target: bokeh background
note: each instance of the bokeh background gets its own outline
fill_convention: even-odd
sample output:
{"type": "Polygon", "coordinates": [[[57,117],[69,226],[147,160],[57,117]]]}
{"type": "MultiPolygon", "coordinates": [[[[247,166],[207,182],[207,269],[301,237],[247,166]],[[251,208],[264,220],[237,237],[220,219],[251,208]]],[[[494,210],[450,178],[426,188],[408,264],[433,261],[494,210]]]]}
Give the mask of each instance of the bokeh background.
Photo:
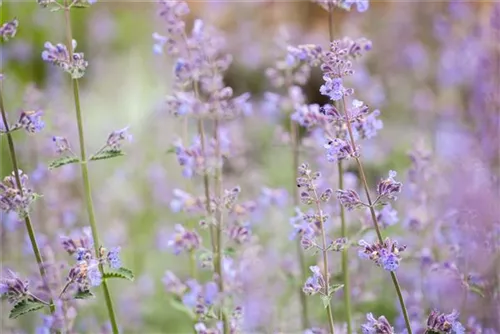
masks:
{"type": "MultiPolygon", "coordinates": [[[[448,310],[454,307],[488,327],[499,329],[498,257],[491,245],[499,237],[499,204],[500,8],[493,2],[464,2],[376,1],[366,13],[338,11],[334,16],[335,36],[365,37],[373,41],[373,50],[357,64],[350,83],[356,90],[356,97],[382,112],[384,127],[376,139],[363,144],[363,156],[372,185],[392,168],[408,186],[397,206],[400,224],[387,231],[409,246],[411,256],[403,262],[400,275],[409,300],[415,300],[416,313],[435,306],[448,310]],[[463,288],[456,276],[428,271],[423,260],[431,252],[434,262],[455,262],[464,274],[473,273],[485,279],[485,298],[472,295],[463,303],[463,288]]],[[[180,136],[181,123],[166,110],[165,97],[171,90],[173,61],[166,55],[153,54],[152,32],[163,32],[155,2],[99,1],[88,9],[76,9],[72,15],[74,36],[90,65],[80,84],[89,151],[100,147],[111,131],[129,126],[135,140],[126,146],[127,156],[90,166],[98,224],[106,245],[122,245],[124,263],[136,273],[136,281],[115,283],[112,288],[119,320],[126,333],[190,333],[190,318],[172,306],[160,280],[167,268],[182,277],[188,275],[187,259],[165,250],[164,244],[175,223],[196,223],[191,217],[170,211],[173,189],[187,187],[173,154],[168,153],[173,141],[180,136]]],[[[241,185],[243,199],[262,203],[262,187],[291,191],[294,186],[290,147],[287,143],[285,113],[267,111],[262,94],[271,89],[264,70],[285,54],[284,45],[312,43],[328,46],[327,11],[308,1],[188,1],[191,8],[188,27],[197,16],[223,30],[234,61],[225,78],[236,93],[251,92],[254,114],[227,125],[235,149],[224,168],[226,187],[241,185]]],[[[16,133],[15,138],[23,169],[30,174],[36,191],[44,196],[34,206],[32,215],[43,251],[59,261],[71,261],[58,244],[59,236],[87,225],[77,165],[49,171],[46,166],[56,156],[51,137],[64,134],[77,147],[76,128],[69,80],[63,72],[42,62],[41,55],[45,41],[64,42],[64,17],[62,12],[51,13],[38,7],[35,1],[4,1],[1,8],[2,22],[18,17],[20,25],[16,38],[1,47],[1,59],[5,105],[13,120],[21,110],[44,109],[45,130],[33,136],[16,133]]],[[[247,333],[299,332],[298,300],[293,285],[295,250],[288,221],[293,212],[290,200],[276,205],[264,205],[252,219],[256,241],[245,251],[248,258],[242,301],[248,311],[247,333]]],[[[369,262],[358,260],[353,248],[351,265],[357,322],[361,323],[365,311],[384,315],[397,324],[399,312],[388,277],[369,262]]],[[[2,267],[14,268],[23,275],[37,275],[23,225],[13,216],[2,213],[1,238],[2,267]]],[[[79,333],[97,333],[105,326],[106,312],[99,299],[80,302],[76,327],[79,333]]],[[[302,130],[304,147],[300,157],[321,169],[335,189],[336,168],[326,162],[321,146],[302,130]]],[[[7,319],[7,303],[2,301],[1,333],[32,333],[40,317],[34,314],[17,321],[7,319]]],[[[327,103],[318,91],[323,79],[316,69],[305,89],[310,103],[327,103]]],[[[11,172],[6,141],[1,142],[1,176],[11,172]]],[[[354,233],[365,223],[362,215],[349,215],[350,231],[354,233]]],[[[321,303],[311,300],[314,324],[322,321],[321,303]]],[[[341,292],[333,311],[340,323],[343,316],[341,292]]],[[[333,272],[340,272],[338,255],[332,254],[333,272]]],[[[355,184],[355,167],[348,166],[349,175],[355,184]]],[[[201,181],[195,178],[194,193],[201,190],[201,181]]],[[[337,231],[335,220],[330,233],[337,231]]],[[[314,265],[314,255],[307,260],[314,265]]]]}

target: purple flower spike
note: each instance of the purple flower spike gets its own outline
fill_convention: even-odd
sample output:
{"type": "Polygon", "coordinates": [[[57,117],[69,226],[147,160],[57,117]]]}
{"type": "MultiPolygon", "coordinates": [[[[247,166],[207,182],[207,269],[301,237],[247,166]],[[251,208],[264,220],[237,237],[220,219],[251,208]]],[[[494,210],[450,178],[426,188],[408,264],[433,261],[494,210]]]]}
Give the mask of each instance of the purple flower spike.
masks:
{"type": "Polygon", "coordinates": [[[389,178],[381,180],[378,184],[377,189],[378,197],[379,195],[378,202],[385,203],[389,200],[395,200],[397,199],[396,195],[401,192],[402,187],[402,183],[394,180],[397,174],[396,172],[391,170],[389,173],[389,178]]]}
{"type": "Polygon", "coordinates": [[[36,133],[41,131],[45,127],[45,123],[43,121],[41,117],[43,113],[40,110],[36,111],[24,111],[22,112],[18,121],[12,129],[23,128],[29,133],[36,133]]]}
{"type": "Polygon", "coordinates": [[[465,334],[465,329],[462,324],[458,320],[459,314],[455,309],[449,314],[440,313],[436,310],[432,310],[430,314],[427,321],[427,332],[431,332],[435,333],[444,334],[450,333],[451,334],[465,334]]]}
{"type": "Polygon", "coordinates": [[[337,194],[337,198],[344,207],[349,211],[363,207],[363,203],[362,203],[358,194],[355,190],[347,189],[349,190],[337,190],[336,192],[337,194]]]}
{"type": "Polygon", "coordinates": [[[45,49],[42,53],[42,58],[45,62],[50,63],[55,66],[59,67],[66,72],[70,74],[73,79],[78,79],[84,76],[88,63],[84,58],[84,53],[74,53],[77,43],[74,39],[72,44],[73,52],[72,58],[65,44],[59,44],[53,45],[52,43],[48,42],[45,43],[45,49]]]}

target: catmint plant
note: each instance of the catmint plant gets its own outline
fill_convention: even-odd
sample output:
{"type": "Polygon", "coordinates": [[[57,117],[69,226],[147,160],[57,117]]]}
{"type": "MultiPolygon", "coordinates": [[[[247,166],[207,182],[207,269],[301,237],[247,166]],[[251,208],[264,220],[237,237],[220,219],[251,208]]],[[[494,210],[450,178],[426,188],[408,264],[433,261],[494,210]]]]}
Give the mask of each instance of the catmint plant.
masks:
{"type": "MultiPolygon", "coordinates": [[[[52,314],[55,310],[52,298],[52,293],[48,284],[46,266],[39,247],[33,223],[30,216],[30,205],[39,196],[31,188],[29,182],[29,176],[20,169],[12,132],[22,129],[26,130],[30,135],[42,130],[45,124],[41,118],[42,111],[23,111],[16,123],[10,125],[4,104],[3,91],[0,87],[0,104],[1,120],[0,135],[7,137],[8,147],[11,162],[13,169],[11,175],[5,177],[0,184],[0,210],[4,213],[15,212],[20,219],[24,220],[29,239],[43,284],[48,290],[49,301],[43,301],[28,291],[28,282],[21,279],[11,271],[0,283],[0,294],[7,297],[10,302],[15,304],[10,314],[10,318],[15,318],[25,313],[41,309],[48,306],[52,314]]],[[[0,32],[4,43],[15,36],[19,25],[19,20],[15,19],[0,26],[0,32]]],[[[3,75],[0,80],[4,80],[3,75]]]]}
{"type": "MultiPolygon", "coordinates": [[[[242,242],[248,237],[248,231],[245,226],[231,226],[225,222],[225,212],[233,207],[239,188],[229,191],[223,191],[222,169],[223,159],[226,149],[221,134],[222,123],[251,111],[248,103],[249,95],[245,94],[234,97],[232,89],[224,85],[223,73],[231,64],[231,56],[223,53],[224,39],[213,27],[208,26],[200,19],[195,20],[190,35],[186,31],[186,24],[182,17],[189,13],[189,8],[185,1],[159,1],[159,14],[165,26],[166,36],[155,32],[153,36],[155,43],[153,49],[154,53],[161,53],[165,50],[170,55],[176,58],[174,68],[174,94],[167,98],[167,107],[173,115],[184,118],[184,133],[182,137],[186,142],[188,135],[189,118],[197,121],[198,134],[189,148],[180,139],[176,141],[174,150],[185,177],[192,178],[202,174],[205,195],[200,202],[205,209],[203,222],[199,225],[209,228],[212,251],[203,256],[202,262],[206,263],[209,258],[212,262],[213,278],[220,295],[214,315],[222,323],[221,332],[230,333],[233,323],[226,313],[226,301],[224,264],[226,260],[223,254],[224,233],[228,233],[231,239],[242,242]],[[213,136],[209,139],[205,130],[206,122],[212,122],[213,136]],[[213,176],[212,190],[209,179],[213,176]]],[[[180,248],[188,247],[191,252],[199,247],[200,239],[195,232],[189,232],[179,224],[177,228],[178,233],[169,244],[176,245],[178,239],[180,248]]],[[[206,323],[195,323],[195,330],[200,333],[210,332],[206,323]]],[[[182,208],[186,202],[180,199],[172,204],[172,208],[182,208]]],[[[206,320],[203,314],[198,314],[197,320],[206,320]]],[[[191,308],[195,305],[184,302],[185,307],[191,308]]],[[[186,193],[177,191],[184,199],[186,193]]]]}
{"type": "Polygon", "coordinates": [[[62,10],[65,16],[66,34],[67,43],[54,45],[49,42],[45,42],[45,49],[42,53],[42,58],[45,62],[60,68],[69,74],[71,78],[79,138],[79,156],[73,152],[67,139],[59,136],[53,137],[57,152],[64,156],[50,163],[49,168],[55,168],[74,163],[80,164],[85,195],[85,203],[90,224],[91,237],[87,234],[86,238],[77,240],[65,239],[63,243],[67,246],[68,252],[74,255],[77,262],[70,270],[67,279],[67,283],[60,295],[62,297],[71,285],[77,284],[77,292],[74,298],[79,299],[91,297],[90,287],[102,286],[111,327],[113,333],[118,333],[119,329],[107,281],[112,278],[122,278],[132,280],[133,276],[131,271],[122,267],[118,249],[106,250],[100,243],[93,203],[88,164],[92,161],[107,159],[123,155],[121,144],[124,140],[129,139],[128,128],[112,132],[103,146],[92,155],[87,155],[80,100],[79,83],[78,79],[84,76],[88,63],[85,59],[83,53],[75,53],[77,42],[72,38],[71,21],[71,9],[78,7],[84,7],[94,3],[95,1],[80,0],[64,1],[51,0],[38,2],[43,7],[51,7],[53,11],[62,10]],[[112,271],[104,269],[106,264],[112,271]]]}

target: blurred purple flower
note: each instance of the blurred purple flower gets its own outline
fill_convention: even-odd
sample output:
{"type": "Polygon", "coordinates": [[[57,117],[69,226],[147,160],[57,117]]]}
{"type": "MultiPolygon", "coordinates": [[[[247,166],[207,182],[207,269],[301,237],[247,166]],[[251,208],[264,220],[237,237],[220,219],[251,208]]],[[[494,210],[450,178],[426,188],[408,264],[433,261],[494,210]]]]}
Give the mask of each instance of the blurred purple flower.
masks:
{"type": "Polygon", "coordinates": [[[28,290],[29,282],[26,280],[22,280],[11,270],[7,269],[5,274],[0,280],[0,295],[5,296],[10,303],[14,304],[24,299],[29,294],[28,290]]]}
{"type": "Polygon", "coordinates": [[[0,28],[0,35],[3,40],[3,41],[7,41],[15,36],[19,25],[19,21],[17,19],[13,19],[13,20],[7,22],[3,24],[0,28]]]}
{"type": "MultiPolygon", "coordinates": [[[[64,44],[60,44],[54,45],[49,42],[45,42],[45,48],[46,50],[42,52],[42,58],[44,61],[61,68],[66,72],[70,74],[73,79],[78,79],[84,76],[88,63],[84,58],[84,53],[74,53],[73,54],[72,59],[67,48],[64,44]]],[[[72,43],[73,52],[76,49],[77,43],[74,39],[72,43]]]]}
{"type": "Polygon", "coordinates": [[[377,320],[371,312],[366,315],[367,319],[367,322],[361,326],[362,332],[364,334],[395,334],[394,330],[388,321],[384,316],[380,316],[377,320]]]}

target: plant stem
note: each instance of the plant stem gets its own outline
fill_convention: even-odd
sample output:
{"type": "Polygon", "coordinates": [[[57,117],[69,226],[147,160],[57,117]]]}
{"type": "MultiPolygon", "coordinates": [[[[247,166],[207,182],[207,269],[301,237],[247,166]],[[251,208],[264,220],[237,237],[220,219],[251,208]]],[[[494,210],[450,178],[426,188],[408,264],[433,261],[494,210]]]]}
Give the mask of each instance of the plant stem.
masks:
{"type": "MultiPolygon", "coordinates": [[[[292,195],[294,208],[299,206],[298,190],[296,185],[296,181],[298,177],[299,157],[300,154],[299,149],[300,141],[298,124],[290,118],[290,129],[292,148],[292,157],[293,161],[292,166],[294,173],[293,190],[292,195]]],[[[308,306],[307,301],[307,297],[302,290],[302,286],[298,286],[298,290],[301,306],[301,314],[302,328],[305,329],[309,328],[308,306]]],[[[299,260],[299,264],[301,277],[301,281],[304,282],[307,280],[306,266],[305,259],[300,240],[298,237],[296,241],[297,255],[299,260]]]]}
{"type": "MultiPolygon", "coordinates": [[[[99,256],[100,243],[95,216],[92,198],[92,194],[87,163],[84,132],[79,93],[79,83],[77,79],[72,79],[72,83],[77,122],[78,128],[82,177],[85,195],[85,199],[87,211],[92,232],[94,247],[96,256],[99,256]]],[[[109,289],[106,280],[102,280],[102,285],[104,296],[113,333],[118,334],[119,332],[117,321],[109,289]]],[[[65,18],[67,37],[67,47],[70,54],[70,60],[73,56],[71,21],[70,20],[70,9],[68,5],[68,0],[65,0],[65,18]]],[[[104,274],[104,269],[102,264],[99,264],[99,269],[102,274],[104,274]]]]}
{"type": "MultiPolygon", "coordinates": [[[[348,256],[348,246],[342,252],[341,263],[344,286],[343,290],[344,294],[344,307],[346,315],[347,330],[348,334],[352,334],[352,316],[351,301],[350,280],[348,256]]],[[[329,40],[331,44],[334,40],[334,34],[333,5],[329,5],[328,21],[329,29],[329,40]]],[[[347,238],[347,227],[344,207],[339,202],[341,225],[341,238],[347,238]]],[[[344,176],[343,163],[339,160],[337,164],[338,168],[338,185],[339,189],[344,189],[344,176]]],[[[338,107],[336,102],[334,105],[338,107]]]]}
{"type": "MultiPolygon", "coordinates": [[[[52,313],[56,310],[51,295],[51,293],[47,278],[45,266],[39,247],[37,243],[35,231],[28,212],[24,218],[25,224],[31,244],[37,263],[40,274],[45,287],[48,289],[50,297],[49,304],[50,312],[52,313]]],[[[10,131],[7,117],[4,105],[2,88],[0,86],[0,107],[2,120],[4,125],[8,143],[10,156],[13,168],[13,172],[19,192],[23,197],[23,192],[16,153],[13,139],[10,131]]]]}
{"type": "MultiPolygon", "coordinates": [[[[368,184],[367,180],[362,163],[359,157],[355,156],[355,158],[358,168],[369,206],[371,216],[373,224],[375,228],[378,239],[381,244],[384,242],[377,219],[374,207],[371,198],[368,184]]],[[[412,331],[408,314],[407,310],[402,294],[400,285],[398,281],[396,273],[392,270],[390,273],[394,286],[396,290],[402,311],[404,317],[407,330],[408,334],[412,334],[412,331]]],[[[349,116],[346,104],[345,97],[343,97],[342,103],[343,105],[344,115],[347,121],[347,127],[353,151],[357,150],[356,149],[356,145],[352,130],[350,115],[349,116]]]]}
{"type": "MultiPolygon", "coordinates": [[[[216,273],[218,277],[219,293],[224,294],[224,283],[222,265],[222,246],[223,248],[222,239],[222,232],[224,225],[224,220],[223,212],[221,207],[217,207],[216,211],[217,221],[217,225],[216,229],[217,233],[216,244],[216,273]]],[[[216,195],[219,199],[219,205],[222,205],[223,191],[223,174],[222,168],[223,164],[220,143],[219,121],[216,117],[214,124],[215,153],[217,162],[221,164],[216,167],[215,186],[216,195]]],[[[230,330],[228,321],[224,313],[222,299],[221,297],[220,314],[219,319],[223,321],[224,334],[229,334],[230,330]]]]}
{"type": "MultiPolygon", "coordinates": [[[[319,216],[321,234],[322,242],[322,249],[323,265],[324,269],[323,273],[325,284],[325,295],[330,297],[329,286],[329,279],[327,246],[325,229],[324,228],[324,219],[323,212],[320,205],[320,199],[317,193],[316,187],[313,187],[314,200],[316,204],[316,209],[319,216]]],[[[328,304],[326,308],[329,322],[330,332],[332,334],[334,334],[334,326],[333,315],[330,300],[329,298],[328,304]]],[[[314,181],[310,179],[311,184],[314,181]]]]}

